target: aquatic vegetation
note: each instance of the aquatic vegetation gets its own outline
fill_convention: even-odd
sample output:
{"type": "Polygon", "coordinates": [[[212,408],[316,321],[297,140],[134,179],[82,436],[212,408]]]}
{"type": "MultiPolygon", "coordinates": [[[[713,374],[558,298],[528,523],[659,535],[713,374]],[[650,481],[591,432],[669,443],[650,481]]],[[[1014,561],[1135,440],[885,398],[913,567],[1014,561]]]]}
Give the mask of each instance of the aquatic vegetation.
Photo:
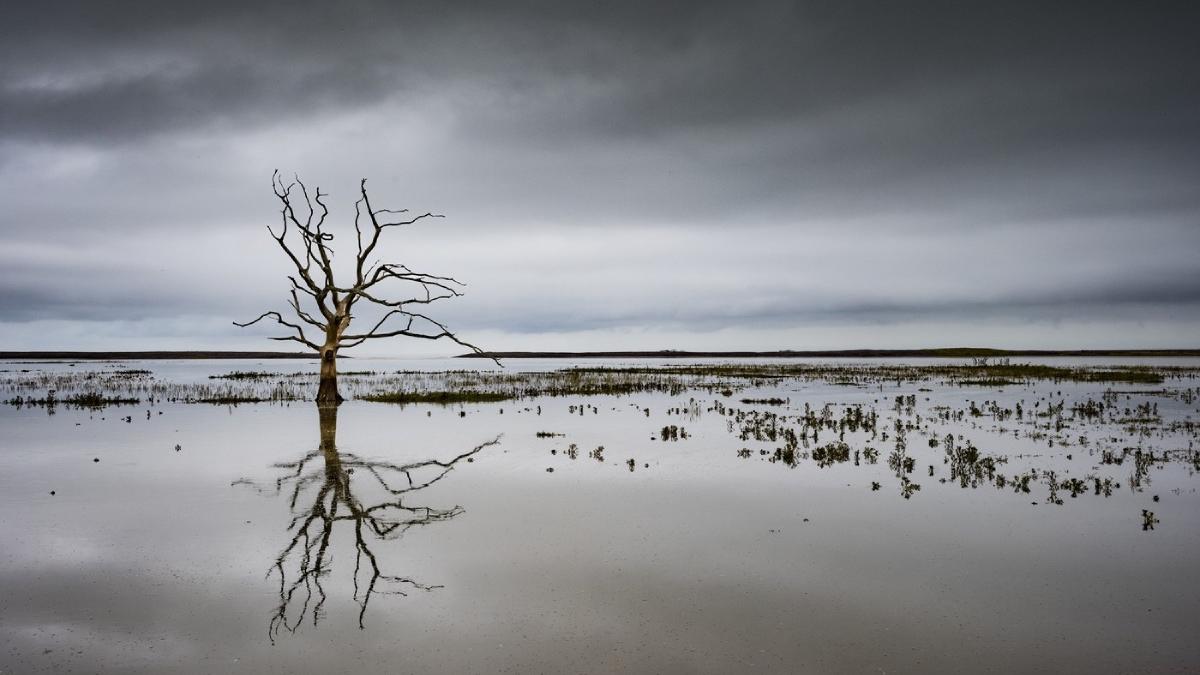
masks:
{"type": "MultiPolygon", "coordinates": [[[[386,402],[437,402],[437,398],[476,397],[475,402],[572,396],[621,396],[642,393],[662,393],[676,396],[692,390],[730,397],[737,391],[795,383],[820,382],[856,388],[936,382],[953,387],[982,380],[1003,380],[1008,383],[1059,382],[1162,383],[1168,380],[1196,377],[1200,368],[1176,366],[1144,366],[1068,367],[1008,363],[970,364],[949,362],[915,365],[880,363],[743,363],[625,367],[582,367],[533,372],[474,370],[380,372],[364,370],[341,373],[348,398],[386,402]]],[[[67,372],[27,369],[0,373],[0,389],[39,400],[51,389],[67,394],[98,390],[113,398],[197,402],[224,396],[271,401],[313,400],[316,395],[312,372],[234,371],[209,377],[223,386],[162,381],[147,370],[115,369],[67,372]]],[[[744,396],[743,405],[786,405],[789,399],[773,396],[744,396]]],[[[910,393],[902,403],[910,407],[916,400],[910,393]]],[[[856,425],[871,424],[869,420],[857,419],[856,425]]]]}
{"type": "Polygon", "coordinates": [[[857,386],[881,382],[917,382],[936,381],[962,385],[973,382],[1001,381],[1011,384],[1039,381],[1065,382],[1162,383],[1166,378],[1195,375],[1198,368],[1177,366],[1111,366],[1099,367],[1077,366],[1054,366],[1038,364],[1017,364],[1002,361],[994,363],[935,363],[916,365],[884,363],[738,363],[617,368],[600,367],[574,369],[589,372],[637,374],[648,376],[667,374],[696,377],[715,377],[746,381],[755,386],[762,386],[781,379],[816,381],[857,386]]]}
{"type": "Polygon", "coordinates": [[[510,397],[501,393],[484,392],[464,390],[460,391],[408,392],[403,391],[384,393],[367,394],[357,397],[361,400],[376,402],[400,404],[426,404],[447,405],[465,403],[482,403],[508,400],[510,397]]]}
{"type": "MultiPolygon", "coordinates": [[[[233,371],[229,373],[209,375],[208,379],[239,380],[262,380],[311,379],[315,373],[302,371],[287,373],[259,371],[233,371]]],[[[383,374],[376,371],[346,371],[338,373],[339,377],[362,377],[373,376],[383,374]]]]}
{"type": "Polygon", "coordinates": [[[786,465],[793,468],[797,465],[796,452],[794,448],[789,447],[787,448],[777,448],[774,454],[769,461],[774,462],[781,462],[786,465]]]}
{"type": "Polygon", "coordinates": [[[949,465],[951,480],[957,480],[961,487],[977,487],[983,484],[995,482],[997,466],[1007,462],[1007,458],[985,455],[969,441],[964,444],[954,445],[952,436],[947,442],[945,450],[946,456],[944,461],[949,465]]]}
{"type": "Polygon", "coordinates": [[[45,407],[52,415],[54,407],[60,405],[67,407],[98,409],[108,406],[121,405],[135,405],[140,403],[141,399],[117,396],[108,396],[94,392],[89,392],[74,394],[60,398],[55,397],[55,390],[50,390],[44,398],[31,398],[20,396],[13,397],[4,402],[17,408],[28,407],[45,407]]]}
{"type": "Polygon", "coordinates": [[[667,425],[662,428],[659,435],[662,441],[677,441],[681,439],[687,440],[688,436],[686,429],[675,425],[667,425]]]}
{"type": "MultiPolygon", "coordinates": [[[[1128,400],[1137,392],[1122,392],[1123,400],[1109,388],[1098,397],[1085,387],[1086,394],[1075,398],[1059,389],[1024,398],[965,399],[957,406],[941,402],[924,408],[915,393],[905,393],[873,399],[884,408],[861,404],[816,404],[804,399],[795,413],[759,409],[731,408],[715,403],[706,410],[728,417],[728,430],[741,440],[752,444],[737,451],[740,458],[752,458],[756,448],[770,462],[796,469],[799,459],[808,456],[820,469],[852,460],[854,466],[870,471],[880,455],[873,442],[892,443],[887,463],[904,499],[913,499],[922,487],[911,479],[918,461],[925,465],[929,479],[971,490],[989,486],[1023,496],[1041,490],[1045,503],[1061,506],[1085,496],[1112,498],[1123,482],[1113,475],[1074,474],[1077,451],[1019,454],[1016,459],[1021,468],[1006,474],[1001,470],[1014,459],[1007,454],[989,453],[961,433],[969,430],[1002,438],[1021,439],[1046,449],[1081,447],[1083,456],[1106,466],[1132,461],[1133,469],[1128,482],[1131,490],[1140,491],[1150,484],[1152,469],[1172,463],[1193,467],[1193,474],[1200,473],[1200,453],[1191,448],[1158,450],[1140,446],[1157,438],[1196,439],[1200,434],[1191,416],[1166,418],[1154,400],[1128,400]],[[913,434],[923,435],[926,452],[938,453],[926,462],[908,441],[913,434]],[[1138,444],[1114,450],[1111,442],[1136,440],[1138,444]],[[835,433],[836,442],[820,442],[820,436],[835,433]]],[[[1195,387],[1147,390],[1143,396],[1195,401],[1195,387]]],[[[1110,377],[1119,368],[1094,369],[1098,374],[1076,376],[1078,385],[1110,377]]],[[[1163,376],[1187,382],[1196,376],[1168,369],[1163,376]]],[[[1028,382],[1019,388],[1027,396],[1034,394],[1036,385],[1028,382]]],[[[1032,374],[1061,375],[1056,371],[1034,370],[1032,374]]],[[[994,364],[987,367],[1014,368],[1011,364],[994,364]]]]}
{"type": "MultiPolygon", "coordinates": [[[[234,371],[229,373],[209,375],[208,379],[239,380],[265,380],[269,379],[274,380],[301,375],[301,373],[286,374],[273,372],[251,371],[234,371]]],[[[311,378],[312,373],[303,373],[311,378]]]]}
{"type": "Polygon", "coordinates": [[[849,461],[850,457],[850,446],[844,442],[836,441],[814,449],[811,454],[812,459],[821,467],[828,467],[835,463],[840,463],[849,461]]]}
{"type": "Polygon", "coordinates": [[[1145,531],[1154,530],[1156,525],[1160,522],[1153,512],[1142,508],[1142,530],[1145,531]]]}
{"type": "MultiPolygon", "coordinates": [[[[630,367],[594,366],[532,372],[506,370],[392,371],[361,370],[343,373],[342,393],[363,402],[446,405],[529,401],[512,407],[486,407],[477,414],[562,414],[543,410],[551,397],[571,397],[561,407],[577,420],[615,413],[597,397],[655,396],[666,400],[654,407],[639,399],[628,403],[628,412],[642,418],[659,417],[644,430],[653,441],[678,442],[723,428],[739,442],[735,455],[801,470],[809,458],[820,469],[843,465],[898,483],[902,497],[916,498],[922,487],[912,481],[917,465],[933,484],[969,489],[991,487],[1017,496],[1037,493],[1056,506],[1087,496],[1113,498],[1124,483],[1134,494],[1148,488],[1159,470],[1178,465],[1200,475],[1200,454],[1192,446],[1199,437],[1200,368],[1189,366],[1063,366],[978,360],[913,364],[877,362],[833,363],[811,362],[673,364],[630,367]],[[1004,385],[1004,392],[980,392],[980,383],[1004,385]],[[1157,386],[1116,389],[1123,382],[1157,386]],[[847,393],[813,396],[832,387],[847,393]],[[705,419],[718,418],[715,428],[705,419]]],[[[66,371],[29,368],[0,371],[0,400],[19,408],[103,410],[107,406],[141,404],[149,409],[169,403],[224,405],[268,405],[313,399],[313,377],[307,372],[234,371],[191,382],[169,381],[147,370],[110,367],[66,371]]],[[[540,439],[561,437],[562,433],[544,429],[528,432],[540,439]]],[[[576,459],[579,447],[549,450],[576,459]]],[[[587,454],[605,464],[604,445],[587,454]]],[[[460,419],[477,412],[459,409],[460,419]]]]}
{"type": "Polygon", "coordinates": [[[229,395],[227,396],[215,396],[196,399],[188,402],[218,405],[229,405],[250,404],[276,402],[289,399],[263,398],[252,396],[229,395]]]}

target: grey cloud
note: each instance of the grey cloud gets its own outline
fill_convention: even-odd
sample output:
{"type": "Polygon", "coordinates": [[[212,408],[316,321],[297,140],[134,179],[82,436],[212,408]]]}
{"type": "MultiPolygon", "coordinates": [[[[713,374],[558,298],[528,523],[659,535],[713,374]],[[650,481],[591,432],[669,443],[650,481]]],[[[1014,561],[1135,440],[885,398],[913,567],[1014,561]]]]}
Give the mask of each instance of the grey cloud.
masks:
{"type": "Polygon", "coordinates": [[[492,316],[477,312],[456,317],[459,325],[476,329],[489,328],[515,333],[562,333],[619,328],[646,327],[684,331],[708,331],[742,327],[785,328],[827,323],[886,324],[954,318],[960,320],[996,319],[1020,322],[1030,321],[1093,320],[1142,318],[1157,321],[1197,316],[1200,312],[1200,280],[1192,280],[1183,286],[1172,283],[1144,284],[1113,290],[1101,288],[1092,292],[1019,295],[991,300],[954,300],[875,302],[840,302],[833,306],[805,302],[801,299],[762,305],[682,308],[670,310],[638,310],[621,314],[547,312],[527,311],[522,313],[492,316]]]}
{"type": "Polygon", "coordinates": [[[540,135],[559,128],[563,134],[640,135],[832,115],[852,105],[950,90],[987,88],[1000,114],[987,119],[993,131],[1016,117],[1039,117],[1055,141],[1065,134],[1102,131],[1131,122],[1130,109],[1142,112],[1147,130],[1188,123],[1180,109],[1197,104],[1196,77],[1185,67],[1200,56],[1192,39],[1197,13],[1186,5],[1159,4],[1151,12],[1118,2],[1047,8],[1043,2],[969,7],[954,3],[891,5],[840,3],[655,3],[504,3],[432,7],[416,3],[208,3],[188,7],[132,2],[110,7],[83,2],[49,8],[10,7],[4,43],[6,132],[89,138],[121,137],[231,117],[262,121],[310,113],[321,104],[348,107],[402,93],[403,87],[420,85],[417,94],[462,81],[496,89],[513,98],[494,112],[514,111],[540,135]],[[80,72],[93,72],[91,81],[62,91],[13,87],[32,73],[53,81],[57,64],[61,82],[80,72]],[[121,72],[129,61],[142,64],[140,77],[121,72]],[[1029,98],[1031,79],[1044,90],[1029,98]],[[127,120],[136,108],[139,128],[127,120]]]}
{"type": "Polygon", "coordinates": [[[282,305],[282,266],[262,227],[276,216],[267,182],[272,168],[293,171],[333,193],[334,219],[345,227],[359,177],[368,177],[380,203],[445,211],[446,222],[401,235],[390,253],[476,282],[466,300],[444,310],[459,326],[524,334],[671,326],[709,331],[740,323],[784,326],[826,321],[889,321],[916,317],[968,323],[976,318],[1153,317],[1169,331],[1198,318],[1195,248],[1200,245],[1200,69],[1200,12],[1191,3],[783,3],[195,3],[10,3],[0,10],[0,225],[7,251],[0,258],[0,341],[5,322],[169,320],[179,316],[230,317],[282,305]]]}

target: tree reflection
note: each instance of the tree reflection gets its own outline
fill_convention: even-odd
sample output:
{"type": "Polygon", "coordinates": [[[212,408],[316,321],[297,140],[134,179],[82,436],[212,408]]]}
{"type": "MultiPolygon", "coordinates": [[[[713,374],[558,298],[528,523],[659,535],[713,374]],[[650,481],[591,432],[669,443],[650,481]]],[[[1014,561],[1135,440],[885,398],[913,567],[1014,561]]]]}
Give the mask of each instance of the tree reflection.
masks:
{"type": "Polygon", "coordinates": [[[411,504],[413,494],[442,480],[458,464],[500,441],[498,437],[447,460],[432,459],[404,464],[364,459],[352,453],[339,452],[336,446],[337,406],[320,406],[320,446],[296,461],[272,465],[286,472],[275,480],[272,491],[246,479],[235,481],[272,494],[288,493],[292,517],[287,528],[292,537],[278,555],[267,577],[278,576],[279,604],[272,615],[269,631],[272,642],[282,629],[294,633],[309,615],[314,625],[320,622],[327,597],[323,582],[332,569],[331,539],[337,522],[349,522],[354,533],[355,557],[353,577],[353,598],[359,607],[358,626],[363,628],[366,609],[373,595],[384,594],[406,595],[408,591],[440,588],[403,576],[385,573],[372,546],[374,541],[397,539],[414,526],[423,526],[453,518],[464,511],[459,505],[446,509],[411,504]]]}

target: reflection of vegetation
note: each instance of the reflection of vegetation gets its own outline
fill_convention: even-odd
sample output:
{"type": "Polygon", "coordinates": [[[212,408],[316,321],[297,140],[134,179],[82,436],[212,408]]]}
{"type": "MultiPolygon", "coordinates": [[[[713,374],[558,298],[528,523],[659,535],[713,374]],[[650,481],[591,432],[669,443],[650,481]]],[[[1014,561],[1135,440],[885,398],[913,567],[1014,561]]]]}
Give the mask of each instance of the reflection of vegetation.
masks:
{"type": "Polygon", "coordinates": [[[910,499],[913,493],[921,489],[921,485],[913,482],[906,476],[901,475],[900,478],[901,496],[905,499],[910,499]]]}
{"type": "Polygon", "coordinates": [[[844,442],[838,441],[817,448],[812,451],[812,459],[817,462],[818,466],[827,467],[835,463],[840,463],[848,461],[850,457],[850,446],[844,442]]]}
{"type": "Polygon", "coordinates": [[[232,405],[277,402],[290,399],[274,398],[265,398],[254,396],[228,395],[218,395],[209,397],[196,399],[190,402],[217,405],[232,405]]]}
{"type": "Polygon", "coordinates": [[[501,393],[462,390],[458,391],[441,391],[419,392],[401,391],[370,394],[364,395],[358,398],[365,401],[402,404],[426,403],[443,405],[466,403],[496,402],[506,400],[510,397],[501,393]]]}
{"type": "MultiPolygon", "coordinates": [[[[1062,504],[1075,497],[1119,495],[1122,484],[1135,496],[1146,489],[1171,464],[1200,475],[1200,422],[1196,422],[1200,366],[1076,366],[977,361],[913,364],[792,362],[655,365],[627,368],[591,367],[542,372],[480,371],[347,373],[343,385],[351,397],[402,403],[479,403],[528,398],[646,394],[687,398],[655,404],[656,422],[645,399],[629,403],[635,415],[648,418],[643,432],[656,441],[678,441],[710,433],[701,418],[714,415],[737,440],[735,455],[801,470],[810,464],[837,474],[853,466],[872,483],[898,484],[902,496],[916,498],[918,474],[929,491],[931,483],[1003,491],[1035,504],[1062,504]],[[1004,393],[957,388],[981,384],[1005,388],[1004,393]],[[813,395],[829,386],[846,387],[824,400],[813,395]],[[1117,388],[1109,383],[1164,383],[1158,386],[1117,388]]],[[[235,372],[196,384],[164,382],[146,371],[51,372],[25,370],[0,373],[0,399],[18,405],[84,405],[90,408],[137,400],[150,407],[164,401],[225,403],[276,402],[312,397],[310,373],[235,372]]],[[[581,417],[610,414],[598,400],[563,401],[568,414],[581,417]]],[[[574,445],[549,451],[573,460],[583,454],[606,463],[604,446],[589,451],[574,445]]],[[[538,400],[516,410],[541,415],[550,400],[538,400]]],[[[544,429],[533,434],[543,440],[561,435],[544,429]]],[[[491,414],[510,412],[497,405],[491,414]]]]}
{"type": "Polygon", "coordinates": [[[1177,374],[1194,374],[1197,368],[1170,366],[1111,366],[1103,368],[1080,366],[1071,367],[1027,364],[973,362],[969,363],[943,363],[918,365],[878,363],[849,365],[833,363],[733,364],[712,364],[673,366],[652,366],[628,368],[581,368],[572,370],[593,373],[694,376],[716,376],[745,380],[798,379],[850,384],[866,384],[883,381],[916,381],[941,380],[951,383],[988,381],[1021,382],[1036,380],[1086,382],[1162,383],[1165,377],[1177,374]]]}
{"type": "MultiPolygon", "coordinates": [[[[278,575],[279,601],[268,628],[273,641],[282,628],[294,632],[309,614],[314,625],[320,621],[326,596],[323,580],[332,570],[331,540],[336,524],[346,522],[355,537],[354,598],[359,607],[358,620],[361,629],[369,601],[375,594],[404,594],[410,590],[431,590],[439,586],[425,584],[408,577],[385,573],[371,545],[372,540],[395,540],[411,528],[448,520],[464,512],[460,506],[444,509],[411,504],[414,494],[442,480],[456,465],[497,442],[497,438],[447,460],[433,459],[402,464],[364,459],[351,453],[339,452],[336,446],[337,407],[319,406],[320,445],[297,461],[274,465],[287,472],[274,481],[274,493],[288,492],[292,518],[287,529],[293,536],[279,554],[268,576],[278,575]],[[373,493],[374,499],[362,499],[361,493],[373,493]]],[[[244,479],[236,483],[254,484],[244,479]]]]}
{"type": "Polygon", "coordinates": [[[677,441],[681,439],[686,440],[689,436],[685,428],[680,427],[677,425],[665,425],[660,431],[660,437],[662,441],[677,441]]]}
{"type": "MultiPolygon", "coordinates": [[[[1150,485],[1153,469],[1164,469],[1168,463],[1182,464],[1193,475],[1200,473],[1200,452],[1192,447],[1200,428],[1186,413],[1174,411],[1175,419],[1166,419],[1157,402],[1130,400],[1133,394],[1173,399],[1188,405],[1198,400],[1191,387],[1180,388],[1130,392],[1105,391],[1100,401],[1093,396],[1071,403],[1062,391],[1052,391],[1034,399],[963,401],[960,408],[940,402],[923,409],[914,393],[874,399],[879,408],[859,403],[825,404],[815,408],[810,401],[794,412],[728,407],[718,399],[707,410],[727,417],[726,428],[742,442],[759,442],[736,451],[737,456],[798,468],[809,458],[821,469],[847,462],[867,470],[880,459],[880,452],[870,445],[881,441],[895,444],[885,457],[902,497],[910,499],[923,488],[912,479],[918,463],[927,464],[929,479],[969,489],[990,487],[1022,496],[1044,489],[1044,503],[1058,505],[1082,496],[1113,497],[1123,484],[1119,479],[1095,473],[1101,466],[1132,464],[1127,487],[1136,494],[1150,485]],[[1068,449],[1060,452],[1037,451],[1013,456],[986,453],[961,434],[938,432],[938,426],[958,431],[979,430],[1011,439],[1024,437],[1036,447],[1068,449]],[[1166,439],[1173,435],[1189,447],[1172,449],[1140,447],[1155,438],[1166,439]],[[1138,446],[1113,449],[1103,446],[1115,442],[1137,442],[1138,446]],[[1079,469],[1078,462],[1094,462],[1085,473],[1071,475],[1079,469]],[[908,444],[913,434],[924,436],[925,443],[908,444]],[[820,437],[832,433],[838,440],[821,444],[820,437]],[[1003,472],[1011,462],[1021,466],[1008,474],[1003,472]],[[938,462],[946,473],[937,474],[938,462]]],[[[869,481],[872,491],[882,488],[879,480],[869,481]]]]}
{"type": "MultiPolygon", "coordinates": [[[[259,371],[234,371],[226,374],[210,375],[208,379],[245,380],[282,380],[292,378],[311,378],[312,373],[304,372],[297,372],[287,373],[259,371]]],[[[343,371],[338,373],[339,377],[357,377],[378,375],[383,374],[375,371],[343,371]]]]}
{"type": "Polygon", "coordinates": [[[1142,516],[1143,520],[1142,527],[1143,531],[1154,530],[1156,525],[1160,522],[1153,512],[1145,509],[1142,509],[1142,516]]]}
{"type": "Polygon", "coordinates": [[[84,392],[56,399],[55,390],[50,390],[44,398],[30,398],[19,396],[10,399],[5,402],[17,408],[28,407],[44,407],[52,414],[56,406],[61,405],[68,407],[91,409],[98,409],[113,405],[134,405],[140,403],[140,399],[115,396],[108,396],[94,392],[84,392]]]}
{"type": "Polygon", "coordinates": [[[953,435],[947,435],[942,444],[946,455],[946,461],[950,467],[950,474],[951,480],[957,480],[961,487],[977,487],[983,484],[995,482],[997,466],[1008,461],[1003,457],[996,457],[984,454],[970,442],[956,445],[953,435]]]}

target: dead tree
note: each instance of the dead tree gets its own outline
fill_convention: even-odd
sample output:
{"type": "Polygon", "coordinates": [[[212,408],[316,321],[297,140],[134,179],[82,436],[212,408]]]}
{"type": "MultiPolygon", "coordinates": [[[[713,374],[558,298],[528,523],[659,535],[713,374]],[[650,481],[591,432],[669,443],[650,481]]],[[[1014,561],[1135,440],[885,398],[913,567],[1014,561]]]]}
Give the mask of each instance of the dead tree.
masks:
{"type": "Polygon", "coordinates": [[[273,190],[281,205],[281,223],[278,230],[268,225],[268,230],[294,266],[297,274],[287,276],[291,284],[289,303],[296,320],[289,321],[278,311],[267,311],[252,321],[234,324],[243,328],[268,318],[295,333],[268,339],[298,342],[316,351],[321,361],[317,405],[335,405],[343,401],[338,392],[336,358],[339,350],[355,347],[370,339],[404,336],[430,340],[445,338],[482,354],[482,350],[456,336],[447,327],[419,310],[438,301],[459,296],[465,285],[451,277],[417,272],[402,264],[384,263],[372,259],[384,230],[444,216],[430,212],[409,216],[407,209],[374,209],[370,203],[363,178],[360,184],[361,197],[355,203],[356,258],[349,283],[335,281],[331,243],[335,236],[324,229],[329,210],[322,199],[329,195],[317,188],[312,195],[298,178],[285,185],[277,170],[272,177],[273,190]],[[380,315],[369,330],[352,333],[349,328],[359,304],[373,307],[380,315]],[[305,331],[306,325],[313,334],[311,338],[305,331]],[[409,290],[397,294],[399,287],[409,290]]]}

